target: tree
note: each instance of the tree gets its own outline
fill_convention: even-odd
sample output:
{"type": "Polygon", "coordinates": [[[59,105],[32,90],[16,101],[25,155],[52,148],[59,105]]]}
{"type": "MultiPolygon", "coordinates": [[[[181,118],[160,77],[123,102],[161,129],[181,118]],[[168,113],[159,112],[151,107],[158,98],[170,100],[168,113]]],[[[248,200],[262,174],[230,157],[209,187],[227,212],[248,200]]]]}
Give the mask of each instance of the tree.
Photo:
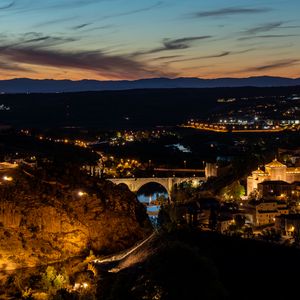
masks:
{"type": "Polygon", "coordinates": [[[241,197],[245,195],[245,189],[243,185],[241,185],[239,181],[234,181],[233,183],[227,186],[221,190],[221,196],[224,200],[229,201],[237,200],[241,199],[241,197]]]}
{"type": "Polygon", "coordinates": [[[276,231],[274,228],[270,228],[272,229],[267,229],[262,232],[262,239],[266,241],[272,242],[276,242],[280,241],[281,237],[281,235],[277,232],[276,231]]]}
{"type": "Polygon", "coordinates": [[[49,292],[50,294],[59,290],[67,287],[69,283],[69,279],[67,274],[65,272],[61,272],[64,274],[58,274],[56,270],[53,266],[48,266],[46,270],[42,275],[42,285],[44,289],[45,290],[49,292]]]}

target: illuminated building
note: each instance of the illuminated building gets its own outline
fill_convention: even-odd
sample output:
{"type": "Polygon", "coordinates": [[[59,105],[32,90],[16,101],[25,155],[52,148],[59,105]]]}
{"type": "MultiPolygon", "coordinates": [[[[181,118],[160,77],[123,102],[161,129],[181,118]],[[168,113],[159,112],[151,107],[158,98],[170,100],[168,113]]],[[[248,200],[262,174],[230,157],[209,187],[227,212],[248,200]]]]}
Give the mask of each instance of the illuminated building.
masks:
{"type": "Polygon", "coordinates": [[[259,184],[265,181],[283,181],[288,183],[292,183],[300,180],[300,168],[288,167],[275,159],[273,161],[265,166],[264,170],[260,169],[253,171],[251,175],[247,179],[247,195],[249,195],[253,192],[257,191],[259,184]]]}
{"type": "Polygon", "coordinates": [[[275,223],[275,220],[277,216],[289,214],[289,210],[285,202],[283,201],[263,200],[265,201],[258,201],[252,202],[248,209],[248,214],[252,216],[252,220],[254,224],[254,225],[258,226],[275,223]]]}
{"type": "Polygon", "coordinates": [[[300,233],[300,214],[289,214],[287,215],[283,215],[276,217],[275,227],[276,231],[281,233],[282,235],[289,236],[298,236],[299,239],[300,233]]]}

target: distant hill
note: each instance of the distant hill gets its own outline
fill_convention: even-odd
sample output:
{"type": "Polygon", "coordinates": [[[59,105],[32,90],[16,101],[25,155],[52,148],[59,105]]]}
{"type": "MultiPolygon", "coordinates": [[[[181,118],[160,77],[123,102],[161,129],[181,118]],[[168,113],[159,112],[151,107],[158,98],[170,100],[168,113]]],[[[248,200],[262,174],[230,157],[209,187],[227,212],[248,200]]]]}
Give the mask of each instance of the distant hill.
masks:
{"type": "Polygon", "coordinates": [[[132,81],[123,80],[119,81],[108,81],[86,80],[77,81],[65,80],[38,80],[23,78],[0,81],[0,93],[50,93],[73,92],[94,91],[117,90],[144,89],[179,88],[207,88],[230,87],[268,87],[291,86],[300,85],[300,78],[295,79],[279,77],[273,77],[264,76],[260,77],[238,78],[201,79],[199,78],[177,78],[175,79],[163,78],[143,79],[132,81]]]}
{"type": "Polygon", "coordinates": [[[217,99],[222,98],[263,97],[263,102],[273,102],[275,97],[287,97],[294,94],[300,94],[300,85],[289,87],[248,87],[226,88],[186,89],[182,88],[176,89],[143,89],[111,91],[78,92],[70,93],[52,93],[4,94],[0,95],[0,123],[23,128],[57,127],[72,126],[99,128],[104,130],[138,128],[151,128],[155,126],[175,126],[182,123],[191,118],[206,118],[213,113],[231,105],[245,105],[239,101],[232,103],[218,103],[217,99]]]}

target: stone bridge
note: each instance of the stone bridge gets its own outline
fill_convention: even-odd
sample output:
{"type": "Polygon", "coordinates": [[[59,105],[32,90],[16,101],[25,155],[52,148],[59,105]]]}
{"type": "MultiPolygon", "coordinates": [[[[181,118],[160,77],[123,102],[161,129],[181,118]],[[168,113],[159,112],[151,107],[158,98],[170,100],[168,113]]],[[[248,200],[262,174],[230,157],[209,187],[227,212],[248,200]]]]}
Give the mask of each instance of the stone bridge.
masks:
{"type": "Polygon", "coordinates": [[[194,187],[195,187],[199,186],[200,182],[205,181],[206,181],[206,177],[184,177],[186,178],[173,177],[161,178],[157,177],[153,177],[151,178],[123,178],[107,179],[110,181],[118,185],[123,184],[127,185],[129,189],[133,192],[138,192],[141,187],[149,183],[157,183],[164,187],[170,196],[172,190],[174,186],[185,182],[191,182],[194,187]]]}

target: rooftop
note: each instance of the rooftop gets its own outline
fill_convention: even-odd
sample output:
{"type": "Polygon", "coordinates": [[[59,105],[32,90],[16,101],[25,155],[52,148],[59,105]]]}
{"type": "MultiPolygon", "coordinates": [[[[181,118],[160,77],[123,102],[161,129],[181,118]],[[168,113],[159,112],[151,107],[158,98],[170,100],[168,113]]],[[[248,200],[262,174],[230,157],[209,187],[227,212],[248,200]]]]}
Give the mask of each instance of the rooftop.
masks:
{"type": "Polygon", "coordinates": [[[271,168],[275,168],[282,167],[280,168],[285,167],[287,166],[281,163],[275,158],[272,162],[264,166],[267,167],[271,168]]]}
{"type": "Polygon", "coordinates": [[[273,180],[266,180],[268,181],[264,181],[258,184],[259,185],[290,185],[289,183],[281,180],[271,181],[273,180]]]}

